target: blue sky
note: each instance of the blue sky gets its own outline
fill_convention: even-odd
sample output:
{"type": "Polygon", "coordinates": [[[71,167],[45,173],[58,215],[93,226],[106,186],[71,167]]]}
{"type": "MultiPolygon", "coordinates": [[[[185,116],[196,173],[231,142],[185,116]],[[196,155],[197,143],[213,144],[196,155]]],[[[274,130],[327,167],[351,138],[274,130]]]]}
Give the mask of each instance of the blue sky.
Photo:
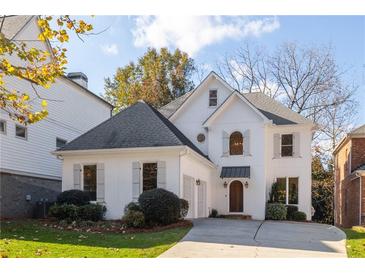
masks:
{"type": "MultiPolygon", "coordinates": [[[[360,102],[365,102],[365,17],[355,16],[282,16],[274,17],[270,16],[250,17],[173,17],[99,16],[85,18],[88,22],[92,23],[96,32],[106,29],[102,34],[86,37],[84,43],[73,36],[67,47],[69,61],[67,71],[81,71],[88,75],[89,81],[89,89],[99,95],[104,92],[104,78],[113,76],[117,67],[123,66],[129,62],[134,61],[143,54],[148,46],[160,47],[167,46],[172,49],[178,47],[192,55],[196,62],[206,65],[210,69],[214,69],[216,64],[222,57],[238,48],[246,42],[252,43],[262,46],[269,51],[273,50],[283,42],[294,41],[300,44],[318,46],[331,44],[337,61],[340,67],[349,71],[346,76],[346,80],[359,86],[356,97],[360,102]]],[[[365,124],[365,104],[360,104],[359,117],[355,124],[365,124]]]]}

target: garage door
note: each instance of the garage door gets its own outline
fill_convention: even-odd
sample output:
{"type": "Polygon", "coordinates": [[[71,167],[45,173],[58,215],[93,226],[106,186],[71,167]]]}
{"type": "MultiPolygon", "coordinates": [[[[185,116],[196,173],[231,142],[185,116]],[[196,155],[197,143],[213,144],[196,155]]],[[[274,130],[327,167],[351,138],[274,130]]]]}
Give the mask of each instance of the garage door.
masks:
{"type": "Polygon", "coordinates": [[[198,217],[207,217],[206,212],[206,207],[207,209],[206,202],[206,187],[207,189],[206,183],[205,181],[201,181],[199,186],[198,187],[198,217]]]}
{"type": "Polygon", "coordinates": [[[187,218],[194,218],[194,178],[190,177],[191,176],[184,175],[183,178],[183,198],[188,201],[189,205],[189,210],[187,216],[187,218]]]}

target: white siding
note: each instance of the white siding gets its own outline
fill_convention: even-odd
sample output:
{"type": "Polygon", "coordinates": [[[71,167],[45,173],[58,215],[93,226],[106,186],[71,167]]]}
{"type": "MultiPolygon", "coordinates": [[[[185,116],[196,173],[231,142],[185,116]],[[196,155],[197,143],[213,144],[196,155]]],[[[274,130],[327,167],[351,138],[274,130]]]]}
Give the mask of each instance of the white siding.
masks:
{"type": "Polygon", "coordinates": [[[78,156],[64,156],[63,164],[62,191],[66,190],[73,189],[73,164],[93,164],[104,163],[105,184],[104,186],[105,196],[105,202],[107,209],[106,218],[111,219],[117,219],[121,218],[125,206],[132,201],[132,185],[133,162],[139,161],[140,163],[166,161],[166,189],[175,193],[180,197],[179,154],[178,150],[166,152],[162,151],[149,151],[130,153],[106,154],[78,156]]]}
{"type": "MultiPolygon", "coordinates": [[[[56,149],[56,139],[57,137],[70,141],[110,117],[111,111],[110,106],[105,103],[67,79],[59,78],[49,89],[37,88],[38,93],[48,101],[48,108],[49,114],[47,118],[33,125],[28,125],[28,140],[23,140],[15,137],[15,122],[9,119],[8,115],[4,111],[0,111],[0,118],[7,121],[7,135],[0,134],[0,169],[12,170],[52,177],[61,177],[61,161],[50,153],[56,149]]],[[[29,92],[31,98],[36,96],[29,83],[16,78],[8,77],[4,79],[7,87],[29,92]]],[[[38,31],[35,19],[29,23],[18,35],[17,39],[36,39],[38,31]]],[[[32,45],[46,49],[44,44],[38,42],[32,45]]],[[[40,106],[40,99],[36,99],[35,110],[40,106]]]]}

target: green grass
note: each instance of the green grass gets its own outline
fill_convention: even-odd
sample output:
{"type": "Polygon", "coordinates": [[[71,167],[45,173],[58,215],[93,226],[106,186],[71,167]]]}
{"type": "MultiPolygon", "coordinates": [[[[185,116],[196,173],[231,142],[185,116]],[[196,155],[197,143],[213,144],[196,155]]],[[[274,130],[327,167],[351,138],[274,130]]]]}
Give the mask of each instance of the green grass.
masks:
{"type": "Polygon", "coordinates": [[[54,258],[62,257],[73,258],[81,258],[85,257],[92,258],[110,257],[127,258],[149,258],[156,257],[171,247],[183,237],[188,232],[190,228],[176,228],[158,232],[128,234],[114,233],[94,233],[67,231],[46,227],[35,221],[4,221],[0,223],[1,227],[0,234],[0,257],[6,257],[35,258],[41,257],[54,258]]]}
{"type": "Polygon", "coordinates": [[[354,227],[351,229],[343,229],[346,234],[347,238],[346,244],[348,257],[353,258],[365,258],[365,228],[359,227],[354,227]]]}

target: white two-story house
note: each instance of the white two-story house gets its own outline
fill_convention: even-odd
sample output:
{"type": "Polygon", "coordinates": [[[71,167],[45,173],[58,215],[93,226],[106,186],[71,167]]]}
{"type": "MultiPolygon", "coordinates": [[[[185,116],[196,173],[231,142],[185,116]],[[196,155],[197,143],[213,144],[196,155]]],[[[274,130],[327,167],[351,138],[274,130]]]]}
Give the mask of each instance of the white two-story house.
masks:
{"type": "Polygon", "coordinates": [[[134,200],[144,191],[158,187],[166,189],[189,201],[188,218],[207,217],[213,208],[218,210],[219,214],[235,214],[248,215],[255,219],[265,219],[265,204],[268,201],[272,183],[277,182],[283,185],[285,192],[282,203],[297,205],[300,210],[306,213],[308,219],[311,219],[311,144],[313,123],[262,93],[240,93],[231,87],[215,73],[211,72],[197,88],[158,110],[141,101],[123,110],[118,114],[72,141],[53,154],[63,158],[62,190],[75,189],[82,189],[89,192],[93,200],[107,204],[107,218],[116,219],[121,217],[125,205],[134,200]]]}
{"type": "MultiPolygon", "coordinates": [[[[0,108],[0,199],[1,209],[0,218],[32,217],[34,204],[38,201],[43,200],[53,201],[61,190],[62,161],[50,153],[59,148],[96,125],[111,117],[112,106],[101,98],[87,89],[87,77],[82,73],[71,73],[67,76],[61,77],[48,89],[36,88],[39,97],[47,99],[49,115],[43,120],[31,125],[24,125],[12,120],[4,110],[0,108]]],[[[5,18],[1,17],[2,31],[6,38],[26,42],[29,47],[36,47],[47,51],[51,50],[50,43],[37,40],[40,32],[37,22],[37,16],[11,16],[5,18]]],[[[28,92],[34,103],[35,110],[40,104],[40,100],[29,83],[15,77],[5,77],[5,85],[9,88],[28,92]]],[[[13,61],[17,62],[14,56],[9,56],[13,61]]]]}

